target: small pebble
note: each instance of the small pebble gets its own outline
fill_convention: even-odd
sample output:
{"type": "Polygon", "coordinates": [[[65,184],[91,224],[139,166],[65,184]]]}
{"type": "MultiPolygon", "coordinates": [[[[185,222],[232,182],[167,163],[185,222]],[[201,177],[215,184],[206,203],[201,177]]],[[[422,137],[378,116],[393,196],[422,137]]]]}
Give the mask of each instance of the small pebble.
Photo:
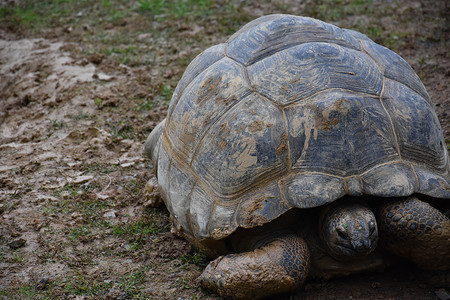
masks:
{"type": "Polygon", "coordinates": [[[15,250],[20,248],[24,246],[26,242],[26,240],[24,239],[18,239],[13,241],[8,244],[11,249],[15,250]]]}
{"type": "Polygon", "coordinates": [[[49,279],[48,278],[44,278],[42,279],[36,284],[35,289],[37,290],[41,290],[41,291],[46,289],[49,283],[49,279]]]}
{"type": "Polygon", "coordinates": [[[380,288],[381,287],[381,283],[379,282],[372,282],[371,287],[374,289],[380,288]]]}

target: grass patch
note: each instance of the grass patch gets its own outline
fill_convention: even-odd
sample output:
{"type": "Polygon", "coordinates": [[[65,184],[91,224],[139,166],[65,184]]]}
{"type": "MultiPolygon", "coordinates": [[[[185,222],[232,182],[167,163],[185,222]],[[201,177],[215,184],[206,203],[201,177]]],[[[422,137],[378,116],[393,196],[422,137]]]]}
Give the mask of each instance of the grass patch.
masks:
{"type": "Polygon", "coordinates": [[[127,241],[127,250],[134,252],[138,250],[143,248],[147,243],[156,241],[156,238],[154,241],[154,235],[161,232],[164,228],[159,226],[149,219],[144,218],[140,220],[132,223],[123,223],[115,225],[110,226],[113,235],[123,238],[127,241]]]}
{"type": "Polygon", "coordinates": [[[94,173],[98,172],[102,174],[108,174],[118,170],[119,168],[118,166],[114,164],[96,163],[91,163],[84,166],[84,167],[88,174],[89,173],[94,173]]]}
{"type": "MultiPolygon", "coordinates": [[[[88,186],[84,189],[77,185],[71,185],[69,184],[58,190],[54,191],[55,196],[61,199],[60,201],[52,203],[51,207],[47,208],[48,212],[53,213],[59,213],[68,214],[79,213],[85,222],[91,226],[101,227],[105,226],[102,216],[105,209],[109,208],[112,204],[103,200],[98,199],[90,190],[95,188],[95,186],[88,186]]],[[[81,236],[85,236],[87,234],[86,229],[81,229],[73,228],[70,235],[74,238],[81,236]]]]}
{"type": "Polygon", "coordinates": [[[73,240],[78,240],[83,237],[85,237],[89,235],[91,235],[91,230],[84,226],[80,226],[82,227],[76,227],[71,229],[70,232],[70,238],[73,240]]]}
{"type": "Polygon", "coordinates": [[[116,56],[118,61],[123,64],[130,66],[136,66],[140,64],[140,61],[138,57],[137,57],[139,53],[137,46],[133,45],[127,45],[129,46],[122,45],[119,47],[114,47],[106,49],[104,52],[106,56],[116,56]]]}
{"type": "Polygon", "coordinates": [[[64,284],[66,292],[70,294],[86,296],[91,297],[95,297],[103,294],[109,290],[113,286],[112,282],[103,282],[96,281],[92,279],[85,275],[78,272],[72,276],[68,277],[64,284]]]}
{"type": "Polygon", "coordinates": [[[123,276],[119,283],[119,285],[128,297],[132,297],[141,293],[140,292],[139,285],[140,285],[145,282],[145,274],[144,270],[138,270],[129,273],[123,276]]]}
{"type": "Polygon", "coordinates": [[[29,0],[23,0],[17,4],[4,7],[0,10],[0,22],[3,23],[7,22],[26,29],[31,29],[35,31],[45,27],[54,27],[67,25],[69,24],[77,26],[81,24],[92,23],[100,23],[106,20],[111,21],[115,21],[128,17],[130,9],[120,1],[114,0],[104,0],[100,1],[92,0],[84,0],[80,1],[74,0],[45,0],[41,1],[29,0]]]}
{"type": "Polygon", "coordinates": [[[197,250],[192,250],[191,252],[182,256],[181,255],[181,260],[183,263],[194,264],[202,267],[206,267],[210,260],[207,256],[197,250]]]}
{"type": "Polygon", "coordinates": [[[113,234],[121,236],[124,235],[140,235],[155,234],[161,232],[162,229],[160,228],[152,222],[150,221],[145,221],[141,220],[134,223],[128,224],[113,225],[112,230],[113,234]]]}
{"type": "Polygon", "coordinates": [[[148,111],[152,109],[155,105],[153,101],[148,99],[143,99],[138,105],[137,103],[136,110],[139,111],[148,111]]]}
{"type": "Polygon", "coordinates": [[[246,3],[245,1],[242,1],[237,4],[233,2],[228,2],[222,7],[221,7],[217,13],[217,20],[219,24],[219,29],[218,27],[219,32],[223,35],[230,35],[237,31],[241,27],[252,19],[249,15],[246,10],[243,9],[246,3]]]}
{"type": "Polygon", "coordinates": [[[315,1],[315,5],[308,5],[305,10],[309,16],[323,20],[334,21],[339,21],[339,20],[349,16],[365,14],[370,13],[373,7],[372,0],[319,0],[315,1]]]}
{"type": "Polygon", "coordinates": [[[153,88],[152,86],[150,94],[152,95],[151,100],[147,99],[143,101],[141,99],[141,103],[137,106],[137,110],[140,111],[149,110],[155,106],[155,103],[165,106],[169,106],[174,90],[171,84],[164,84],[162,83],[153,88]]]}
{"type": "Polygon", "coordinates": [[[46,0],[40,1],[28,0],[24,0],[16,4],[3,7],[0,10],[0,23],[9,23],[15,26],[31,30],[35,32],[46,27],[54,27],[68,25],[81,26],[86,24],[95,25],[100,25],[105,22],[120,23],[130,17],[133,12],[138,13],[144,19],[150,16],[153,20],[174,19],[186,18],[189,20],[200,16],[204,17],[214,13],[215,1],[209,0],[141,0],[134,1],[104,0],[99,1],[93,0],[46,0]]]}
{"type": "Polygon", "coordinates": [[[166,103],[170,102],[171,99],[174,91],[170,85],[162,85],[160,90],[161,96],[166,103]]]}
{"type": "Polygon", "coordinates": [[[77,197],[81,191],[79,187],[80,186],[69,184],[66,185],[60,189],[54,191],[54,195],[58,197],[64,199],[77,197]]]}
{"type": "Polygon", "coordinates": [[[175,18],[202,16],[210,14],[213,1],[209,0],[142,0],[138,0],[138,11],[142,13],[150,13],[159,20],[164,19],[170,17],[175,18]]]}
{"type": "Polygon", "coordinates": [[[11,255],[6,255],[3,257],[1,258],[8,262],[12,263],[16,263],[21,264],[26,263],[28,259],[25,255],[21,249],[17,249],[12,251],[11,255]]]}
{"type": "Polygon", "coordinates": [[[10,294],[8,291],[2,290],[0,288],[0,297],[4,297],[3,298],[7,299],[7,296],[11,295],[10,294]]]}
{"type": "Polygon", "coordinates": [[[34,286],[30,285],[26,285],[19,288],[19,294],[24,297],[30,298],[35,295],[35,291],[34,286]]]}
{"type": "Polygon", "coordinates": [[[84,2],[82,1],[67,1],[63,0],[45,1],[37,1],[25,0],[14,6],[8,6],[1,9],[0,14],[0,19],[3,23],[7,18],[12,23],[16,25],[26,27],[24,28],[36,27],[51,26],[55,20],[69,16],[71,9],[75,8],[77,2],[84,2]]]}
{"type": "Polygon", "coordinates": [[[134,129],[132,125],[130,125],[131,123],[125,120],[122,120],[117,122],[113,122],[109,124],[111,128],[111,133],[112,141],[113,143],[117,143],[124,139],[133,139],[135,138],[135,134],[134,129]]]}

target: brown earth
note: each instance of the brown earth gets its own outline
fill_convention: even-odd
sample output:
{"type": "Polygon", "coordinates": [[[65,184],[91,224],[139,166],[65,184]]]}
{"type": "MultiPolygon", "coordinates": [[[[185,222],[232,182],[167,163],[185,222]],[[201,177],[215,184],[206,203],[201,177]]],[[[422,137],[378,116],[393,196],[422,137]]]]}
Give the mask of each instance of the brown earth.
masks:
{"type": "MultiPolygon", "coordinates": [[[[253,18],[270,13],[288,13],[316,17],[342,27],[355,29],[396,51],[412,66],[422,79],[434,103],[448,145],[450,141],[450,66],[449,5],[447,1],[299,1],[283,0],[274,4],[266,1],[256,4],[244,1],[208,1],[211,12],[201,16],[158,16],[143,13],[135,7],[152,1],[107,1],[67,12],[55,22],[37,26],[21,23],[16,8],[22,1],[0,1],[0,8],[11,13],[1,15],[0,32],[0,298],[12,299],[219,299],[199,288],[195,280],[207,262],[206,258],[170,232],[169,215],[163,207],[153,207],[159,199],[151,184],[145,183],[153,178],[151,163],[143,154],[143,144],[147,135],[166,114],[168,99],[188,62],[205,48],[226,40],[232,32],[253,18]],[[117,5],[117,17],[97,16],[93,11],[111,7],[107,3],[117,5]]],[[[450,287],[435,286],[421,278],[421,272],[408,263],[402,262],[380,273],[370,273],[328,280],[308,280],[302,290],[287,299],[450,299],[450,287]]]]}

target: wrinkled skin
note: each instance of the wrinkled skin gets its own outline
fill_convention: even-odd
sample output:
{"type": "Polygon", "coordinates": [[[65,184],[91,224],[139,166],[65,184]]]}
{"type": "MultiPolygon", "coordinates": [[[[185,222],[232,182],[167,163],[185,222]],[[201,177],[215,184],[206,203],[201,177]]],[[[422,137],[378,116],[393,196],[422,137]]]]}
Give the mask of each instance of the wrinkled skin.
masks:
{"type": "Polygon", "coordinates": [[[319,231],[322,240],[327,246],[329,254],[339,260],[345,260],[352,257],[366,255],[370,253],[376,248],[378,240],[378,235],[376,218],[370,209],[366,206],[360,203],[345,203],[338,205],[334,205],[326,211],[322,221],[321,227],[319,231]]]}

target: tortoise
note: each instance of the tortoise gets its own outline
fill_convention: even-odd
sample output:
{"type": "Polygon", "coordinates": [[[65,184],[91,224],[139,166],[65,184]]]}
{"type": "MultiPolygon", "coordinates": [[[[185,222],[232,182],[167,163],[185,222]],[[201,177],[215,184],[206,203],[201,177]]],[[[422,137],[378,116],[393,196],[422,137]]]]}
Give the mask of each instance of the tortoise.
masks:
{"type": "Polygon", "coordinates": [[[341,28],[312,18],[277,14],[260,17],[247,24],[225,42],[205,50],[190,63],[175,90],[166,117],[150,134],[145,144],[145,152],[152,160],[162,198],[171,215],[176,232],[213,259],[199,278],[201,286],[225,297],[240,299],[254,299],[292,291],[302,286],[307,276],[329,277],[382,268],[386,261],[384,251],[409,259],[423,269],[450,270],[450,219],[444,212],[450,201],[450,166],[442,130],[426,89],[414,71],[400,56],[358,32],[341,28]]]}

